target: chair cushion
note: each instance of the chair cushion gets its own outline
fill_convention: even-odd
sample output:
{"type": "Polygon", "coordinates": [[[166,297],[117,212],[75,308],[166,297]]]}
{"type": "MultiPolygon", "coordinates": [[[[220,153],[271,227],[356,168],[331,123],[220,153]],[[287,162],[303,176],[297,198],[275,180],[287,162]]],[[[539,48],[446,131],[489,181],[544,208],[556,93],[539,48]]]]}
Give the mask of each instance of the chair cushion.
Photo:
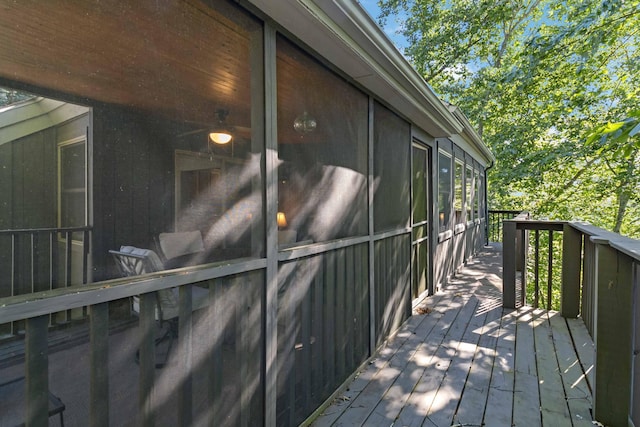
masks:
{"type": "Polygon", "coordinates": [[[202,236],[200,231],[186,231],[188,232],[165,233],[160,233],[158,238],[161,250],[167,260],[188,254],[192,254],[204,251],[204,246],[202,236]]]}

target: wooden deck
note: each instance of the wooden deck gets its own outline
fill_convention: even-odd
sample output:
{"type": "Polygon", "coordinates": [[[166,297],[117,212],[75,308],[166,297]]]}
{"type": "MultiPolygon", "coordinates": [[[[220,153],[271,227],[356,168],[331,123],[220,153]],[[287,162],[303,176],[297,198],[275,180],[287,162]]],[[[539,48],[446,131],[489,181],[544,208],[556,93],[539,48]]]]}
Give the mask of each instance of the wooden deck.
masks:
{"type": "Polygon", "coordinates": [[[414,315],[316,420],[313,426],[425,426],[429,427],[462,426],[592,426],[592,401],[593,343],[581,319],[564,319],[557,312],[540,310],[524,307],[517,310],[503,310],[501,306],[501,252],[492,247],[466,266],[445,290],[414,305],[414,315]]]}

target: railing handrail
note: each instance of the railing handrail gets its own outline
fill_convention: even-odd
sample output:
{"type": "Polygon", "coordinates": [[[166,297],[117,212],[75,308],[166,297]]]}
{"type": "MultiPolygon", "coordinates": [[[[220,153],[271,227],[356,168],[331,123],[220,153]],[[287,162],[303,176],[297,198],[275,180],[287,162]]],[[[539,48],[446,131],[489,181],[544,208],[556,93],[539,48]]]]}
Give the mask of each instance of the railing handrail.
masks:
{"type": "MultiPolygon", "coordinates": [[[[580,315],[596,344],[593,395],[593,407],[595,419],[607,425],[631,425],[631,416],[636,424],[639,420],[640,402],[635,396],[640,395],[640,382],[632,375],[636,367],[635,349],[640,344],[634,335],[639,322],[638,316],[635,312],[636,298],[635,293],[640,284],[640,241],[579,221],[555,221],[514,219],[504,221],[503,284],[503,305],[508,308],[516,308],[516,273],[518,260],[522,259],[520,286],[521,292],[520,303],[524,302],[527,270],[526,257],[529,230],[535,230],[535,257],[536,293],[537,297],[538,253],[538,236],[540,230],[549,230],[549,254],[554,232],[562,231],[562,278],[560,292],[560,314],[565,317],[576,317],[580,315]]],[[[551,272],[552,256],[548,267],[551,272]]]]}
{"type": "Polygon", "coordinates": [[[505,222],[515,222],[517,229],[534,230],[562,230],[562,226],[566,224],[583,234],[588,235],[590,239],[598,239],[598,243],[606,244],[640,262],[640,240],[634,239],[590,224],[586,222],[580,221],[548,220],[538,220],[514,218],[502,220],[505,222]]]}
{"type": "Polygon", "coordinates": [[[0,230],[0,235],[5,234],[31,234],[35,233],[68,232],[89,231],[93,230],[91,226],[80,226],[76,227],[63,227],[43,228],[21,229],[8,229],[0,230]]]}
{"type": "Polygon", "coordinates": [[[76,287],[62,288],[7,297],[0,299],[0,324],[32,318],[38,316],[51,314],[63,310],[67,310],[121,299],[165,289],[201,282],[222,277],[266,268],[266,259],[249,259],[245,258],[192,267],[187,267],[171,270],[151,273],[130,277],[113,279],[76,287]]]}
{"type": "Polygon", "coordinates": [[[521,210],[509,210],[493,209],[489,209],[488,211],[489,213],[506,214],[516,214],[516,215],[522,212],[521,210]]]}

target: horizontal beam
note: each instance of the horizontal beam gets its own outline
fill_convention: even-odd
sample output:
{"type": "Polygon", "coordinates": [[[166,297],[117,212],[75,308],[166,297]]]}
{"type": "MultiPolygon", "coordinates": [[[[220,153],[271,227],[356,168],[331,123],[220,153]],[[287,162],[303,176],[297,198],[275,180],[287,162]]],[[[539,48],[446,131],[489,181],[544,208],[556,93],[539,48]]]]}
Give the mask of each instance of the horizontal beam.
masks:
{"type": "Polygon", "coordinates": [[[565,223],[568,223],[565,221],[557,221],[535,220],[526,220],[510,219],[506,219],[502,221],[505,223],[511,222],[516,223],[516,228],[519,230],[543,230],[562,231],[565,223]]]}
{"type": "Polygon", "coordinates": [[[97,304],[130,297],[179,286],[211,280],[217,278],[266,268],[266,259],[243,259],[230,262],[223,262],[148,274],[132,277],[115,279],[87,285],[57,289],[3,298],[0,308],[0,324],[97,304]]]}

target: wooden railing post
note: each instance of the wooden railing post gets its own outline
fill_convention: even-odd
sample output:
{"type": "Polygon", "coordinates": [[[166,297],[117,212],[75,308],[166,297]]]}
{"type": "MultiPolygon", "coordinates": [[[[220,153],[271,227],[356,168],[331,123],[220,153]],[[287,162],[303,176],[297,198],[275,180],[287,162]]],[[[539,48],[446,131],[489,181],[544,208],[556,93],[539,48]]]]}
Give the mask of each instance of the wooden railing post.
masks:
{"type": "Polygon", "coordinates": [[[633,319],[632,307],[633,301],[632,270],[633,264],[631,258],[610,247],[607,240],[592,236],[591,240],[596,244],[596,275],[597,297],[595,343],[596,350],[595,371],[595,385],[593,393],[594,411],[594,418],[605,425],[616,426],[627,426],[630,413],[630,399],[631,395],[633,319]]]}
{"type": "Polygon", "coordinates": [[[563,229],[562,268],[561,314],[564,318],[577,318],[580,312],[580,285],[582,250],[582,233],[575,229],[569,224],[564,224],[563,229]]]}
{"type": "Polygon", "coordinates": [[[516,232],[516,222],[510,221],[504,221],[503,224],[503,307],[514,309],[516,308],[516,232]]]}
{"type": "Polygon", "coordinates": [[[48,354],[47,329],[49,317],[45,315],[27,319],[26,324],[26,336],[25,340],[26,358],[25,364],[26,374],[26,426],[43,426],[48,424],[48,392],[49,388],[48,375],[48,354]]]}
{"type": "Polygon", "coordinates": [[[109,426],[109,420],[109,317],[109,303],[100,303],[90,307],[90,378],[90,398],[89,425],[92,427],[109,426]]]}

